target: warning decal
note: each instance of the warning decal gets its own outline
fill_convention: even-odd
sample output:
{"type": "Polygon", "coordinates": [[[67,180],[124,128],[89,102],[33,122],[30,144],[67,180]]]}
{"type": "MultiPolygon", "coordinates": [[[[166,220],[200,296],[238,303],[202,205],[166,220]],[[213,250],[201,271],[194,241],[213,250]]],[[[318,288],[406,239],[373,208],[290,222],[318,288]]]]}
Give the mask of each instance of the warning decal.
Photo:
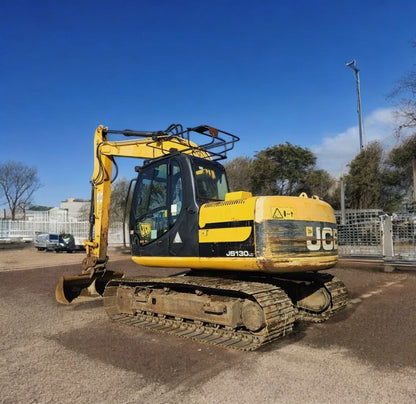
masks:
{"type": "Polygon", "coordinates": [[[173,241],[173,243],[182,243],[182,240],[178,232],[177,232],[173,241]]]}
{"type": "Polygon", "coordinates": [[[272,217],[273,219],[284,220],[293,220],[295,217],[293,208],[276,207],[272,207],[272,217]]]}

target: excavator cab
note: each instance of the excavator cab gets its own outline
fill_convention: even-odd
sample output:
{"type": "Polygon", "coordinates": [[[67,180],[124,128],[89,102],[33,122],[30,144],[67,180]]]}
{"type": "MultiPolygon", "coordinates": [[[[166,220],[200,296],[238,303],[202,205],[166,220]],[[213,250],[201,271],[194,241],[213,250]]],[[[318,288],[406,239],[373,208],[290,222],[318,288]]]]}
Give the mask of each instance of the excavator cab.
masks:
{"type": "Polygon", "coordinates": [[[133,196],[130,214],[130,239],[133,256],[198,256],[199,247],[198,238],[198,219],[199,207],[204,203],[224,200],[228,190],[228,184],[224,168],[217,162],[178,153],[154,161],[150,161],[140,169],[133,196]]]}

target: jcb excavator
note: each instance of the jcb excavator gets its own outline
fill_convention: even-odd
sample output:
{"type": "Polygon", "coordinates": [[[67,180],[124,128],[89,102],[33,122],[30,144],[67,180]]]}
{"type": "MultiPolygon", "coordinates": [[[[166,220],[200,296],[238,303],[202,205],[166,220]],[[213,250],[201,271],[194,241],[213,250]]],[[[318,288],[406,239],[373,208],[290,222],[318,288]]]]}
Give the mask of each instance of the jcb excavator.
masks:
{"type": "Polygon", "coordinates": [[[337,229],[332,207],[315,196],[309,199],[305,193],[298,197],[280,196],[255,196],[245,191],[229,192],[225,170],[218,160],[223,160],[239,138],[232,134],[206,125],[185,129],[180,125],[171,125],[166,131],[148,132],[127,130],[118,131],[99,126],[95,132],[94,145],[95,150],[90,219],[91,228],[81,275],[60,278],[56,290],[56,300],[67,304],[91,287],[103,296],[105,309],[110,318],[122,323],[237,349],[252,350],[291,332],[295,321],[324,321],[347,305],[347,290],[342,282],[328,273],[317,272],[333,267],[338,260],[337,229]],[[189,268],[185,275],[166,277],[125,277],[123,273],[106,269],[112,171],[116,157],[131,157],[144,159],[143,166],[135,168],[138,174],[131,200],[130,217],[130,242],[133,261],[143,266],[189,268]],[[107,137],[115,133],[132,139],[111,141],[107,137]],[[204,140],[196,144],[195,138],[204,140]]]}

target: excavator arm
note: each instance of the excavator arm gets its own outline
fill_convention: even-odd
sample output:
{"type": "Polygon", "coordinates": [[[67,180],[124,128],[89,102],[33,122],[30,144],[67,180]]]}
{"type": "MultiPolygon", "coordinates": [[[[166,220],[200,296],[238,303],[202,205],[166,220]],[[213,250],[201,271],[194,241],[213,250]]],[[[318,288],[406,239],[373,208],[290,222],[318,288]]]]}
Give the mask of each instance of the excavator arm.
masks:
{"type": "Polygon", "coordinates": [[[109,212],[111,193],[112,172],[114,164],[114,157],[124,157],[144,159],[153,159],[164,156],[173,152],[181,152],[207,159],[211,158],[208,153],[191,141],[175,135],[170,135],[165,132],[141,132],[128,130],[124,131],[110,131],[100,125],[96,130],[94,140],[95,157],[94,162],[94,170],[91,182],[93,189],[92,194],[93,208],[91,214],[91,222],[95,230],[95,236],[86,241],[87,260],[84,264],[84,269],[105,263],[107,259],[108,229],[109,223],[109,212]],[[143,136],[143,139],[138,139],[123,141],[108,141],[108,133],[115,133],[130,136],[143,136]]]}
{"type": "Polygon", "coordinates": [[[111,279],[124,277],[124,272],[107,270],[106,265],[108,260],[107,251],[108,243],[109,215],[114,162],[114,157],[123,157],[145,159],[154,159],[178,152],[192,155],[200,158],[217,160],[226,158],[226,152],[232,149],[235,142],[240,139],[236,136],[209,126],[204,125],[184,130],[181,125],[171,125],[167,130],[151,132],[126,130],[122,131],[109,129],[101,125],[95,130],[94,141],[94,169],[91,182],[92,186],[89,239],[85,241],[86,255],[82,263],[82,273],[78,275],[60,278],[55,291],[57,302],[68,304],[86,290],[94,294],[102,294],[106,284],[111,279]],[[190,140],[190,132],[207,137],[209,141],[200,146],[190,140]],[[108,139],[108,134],[119,134],[133,139],[112,141],[108,139]],[[227,135],[226,139],[222,138],[222,134],[227,135]]]}

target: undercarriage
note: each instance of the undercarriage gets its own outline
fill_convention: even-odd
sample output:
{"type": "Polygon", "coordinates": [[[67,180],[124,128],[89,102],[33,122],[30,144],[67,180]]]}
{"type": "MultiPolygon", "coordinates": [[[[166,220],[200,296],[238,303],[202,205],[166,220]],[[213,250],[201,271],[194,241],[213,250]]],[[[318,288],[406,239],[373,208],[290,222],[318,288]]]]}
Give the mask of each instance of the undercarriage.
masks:
{"type": "Polygon", "coordinates": [[[306,274],[300,279],[289,279],[273,277],[245,276],[238,279],[234,273],[228,277],[200,276],[200,272],[195,273],[191,271],[188,276],[166,277],[145,277],[125,278],[109,281],[104,292],[104,306],[109,317],[121,323],[183,337],[207,343],[243,350],[254,350],[291,332],[296,321],[307,321],[318,322],[325,321],[347,305],[347,290],[341,281],[329,274],[306,274]]]}

